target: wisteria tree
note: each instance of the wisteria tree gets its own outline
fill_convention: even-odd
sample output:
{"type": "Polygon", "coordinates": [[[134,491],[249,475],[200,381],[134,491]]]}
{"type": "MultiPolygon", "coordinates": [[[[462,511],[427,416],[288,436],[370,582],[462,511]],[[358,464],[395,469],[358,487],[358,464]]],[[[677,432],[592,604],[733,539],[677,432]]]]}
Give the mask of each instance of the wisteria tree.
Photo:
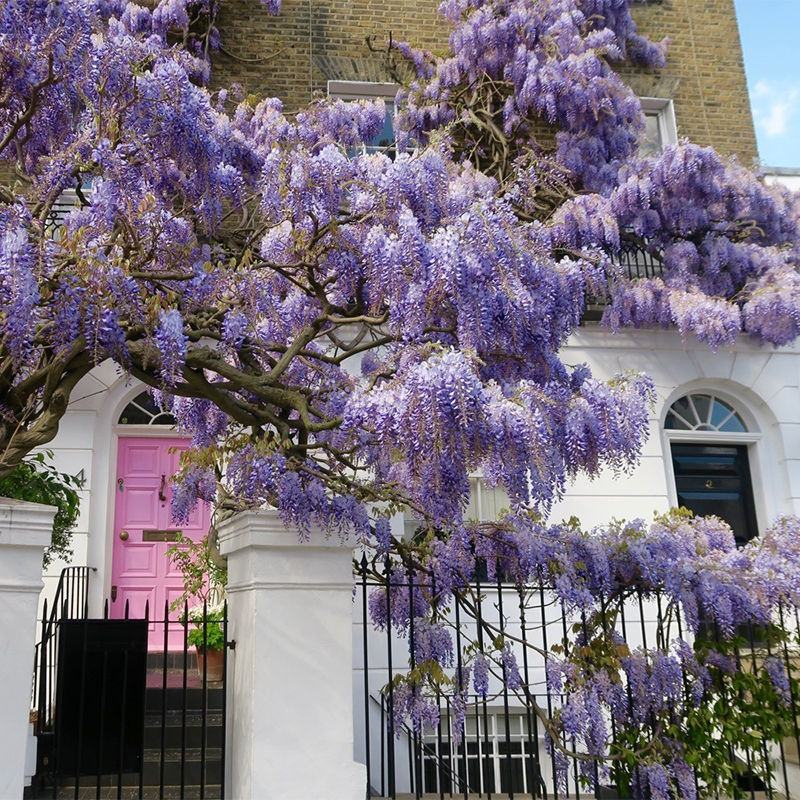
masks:
{"type": "MultiPolygon", "coordinates": [[[[558,351],[581,321],[588,296],[605,301],[604,324],[613,327],[673,326],[715,348],[747,335],[774,346],[789,343],[800,333],[798,201],[710,149],[684,142],[650,159],[637,155],[644,126],[639,100],[612,67],[627,59],[647,69],[664,63],[666,48],[638,35],[627,0],[445,0],[440,9],[452,25],[449,56],[437,58],[400,42],[386,47],[387,64],[404,80],[396,150],[370,154],[361,146],[382,127],[384,105],[318,101],[290,116],[274,98],[237,100],[234,92],[207,89],[218,37],[215,1],[162,0],[151,10],[124,0],[0,0],[0,156],[9,171],[0,195],[0,476],[54,436],[75,385],[97,364],[109,358],[162,395],[193,442],[173,509],[178,520],[201,498],[231,509],[272,504],[289,525],[352,531],[378,553],[434,575],[436,593],[396,588],[392,620],[374,603],[376,625],[428,625],[431,669],[409,676],[396,712],[420,724],[431,709],[425,694],[452,659],[452,642],[441,618],[453,593],[466,592],[478,559],[517,583],[546,578],[569,608],[596,609],[602,597],[665,590],[695,634],[712,619],[729,638],[742,623],[770,623],[778,604],[799,601],[797,522],[784,519],[757,544],[738,552],[721,524],[677,517],[590,532],[544,522],[549,508],[575,474],[633,467],[646,434],[652,387],[646,376],[626,373],[606,383],[560,359],[558,351]],[[508,492],[509,515],[486,527],[464,521],[471,472],[508,492]],[[633,243],[664,264],[661,278],[630,279],[614,257],[633,243]],[[392,538],[388,518],[401,509],[420,518],[419,535],[411,542],[392,538]],[[54,232],[53,209],[67,189],[77,202],[54,232]]],[[[617,700],[622,679],[642,693],[651,719],[668,715],[680,674],[696,674],[696,703],[712,695],[707,656],[681,641],[662,655],[617,652],[610,661],[563,659],[551,678],[576,700],[547,724],[556,750],[568,728],[590,760],[613,758],[604,726],[608,713],[630,728],[645,769],[632,778],[637,795],[694,797],[689,758],[678,732],[655,738],[617,700]]],[[[484,690],[491,658],[509,685],[522,692],[510,649],[498,641],[494,653],[477,653],[454,679],[456,694],[484,690]]],[[[776,704],[786,696],[788,676],[776,668],[764,690],[776,704]]],[[[584,653],[611,641],[598,615],[584,653]]]]}

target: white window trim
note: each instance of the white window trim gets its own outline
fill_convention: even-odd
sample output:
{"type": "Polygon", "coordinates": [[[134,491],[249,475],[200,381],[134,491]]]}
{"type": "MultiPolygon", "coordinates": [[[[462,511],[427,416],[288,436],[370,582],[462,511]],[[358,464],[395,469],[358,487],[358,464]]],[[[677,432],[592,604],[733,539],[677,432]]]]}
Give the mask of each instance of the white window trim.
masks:
{"type": "Polygon", "coordinates": [[[673,100],[667,98],[643,97],[640,100],[643,112],[650,115],[656,114],[658,119],[660,138],[663,146],[667,146],[678,142],[678,135],[677,124],[673,100]]]}
{"type": "Polygon", "coordinates": [[[343,80],[329,80],[327,84],[328,97],[346,100],[381,99],[394,101],[400,87],[396,83],[385,82],[351,81],[343,80]]]}

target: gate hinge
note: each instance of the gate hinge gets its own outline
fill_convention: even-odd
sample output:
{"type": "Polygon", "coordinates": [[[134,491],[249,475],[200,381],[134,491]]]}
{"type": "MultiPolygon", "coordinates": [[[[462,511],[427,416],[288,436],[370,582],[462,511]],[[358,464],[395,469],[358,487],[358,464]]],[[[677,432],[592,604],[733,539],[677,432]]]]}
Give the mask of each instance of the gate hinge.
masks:
{"type": "Polygon", "coordinates": [[[230,640],[226,642],[227,646],[230,650],[235,650],[236,648],[236,641],[234,640],[230,640]]]}

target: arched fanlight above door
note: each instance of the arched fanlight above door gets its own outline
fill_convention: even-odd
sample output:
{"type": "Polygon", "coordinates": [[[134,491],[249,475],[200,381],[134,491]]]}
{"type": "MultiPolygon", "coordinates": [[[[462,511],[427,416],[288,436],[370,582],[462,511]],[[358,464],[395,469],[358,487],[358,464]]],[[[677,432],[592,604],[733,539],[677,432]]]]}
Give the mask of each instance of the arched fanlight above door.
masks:
{"type": "Polygon", "coordinates": [[[726,401],[710,393],[690,393],[673,402],[666,416],[665,425],[666,430],[729,433],[746,433],[748,428],[740,414],[726,401]]]}
{"type": "Polygon", "coordinates": [[[119,416],[118,425],[153,425],[174,426],[177,422],[170,412],[160,408],[148,391],[144,391],[131,400],[119,416]]]}

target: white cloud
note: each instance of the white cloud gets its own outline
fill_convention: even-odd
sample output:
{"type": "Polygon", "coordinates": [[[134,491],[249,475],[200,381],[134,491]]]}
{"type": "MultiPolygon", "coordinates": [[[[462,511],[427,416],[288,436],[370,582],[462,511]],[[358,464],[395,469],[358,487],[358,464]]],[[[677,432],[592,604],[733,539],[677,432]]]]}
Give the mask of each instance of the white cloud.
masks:
{"type": "Polygon", "coordinates": [[[751,94],[752,98],[754,99],[767,96],[770,94],[771,90],[770,86],[766,81],[760,80],[755,85],[751,94]]]}
{"type": "Polygon", "coordinates": [[[777,138],[782,137],[793,131],[796,113],[800,104],[800,87],[777,86],[766,81],[761,80],[756,83],[751,93],[751,99],[755,121],[758,128],[767,136],[771,138],[777,138]]]}

